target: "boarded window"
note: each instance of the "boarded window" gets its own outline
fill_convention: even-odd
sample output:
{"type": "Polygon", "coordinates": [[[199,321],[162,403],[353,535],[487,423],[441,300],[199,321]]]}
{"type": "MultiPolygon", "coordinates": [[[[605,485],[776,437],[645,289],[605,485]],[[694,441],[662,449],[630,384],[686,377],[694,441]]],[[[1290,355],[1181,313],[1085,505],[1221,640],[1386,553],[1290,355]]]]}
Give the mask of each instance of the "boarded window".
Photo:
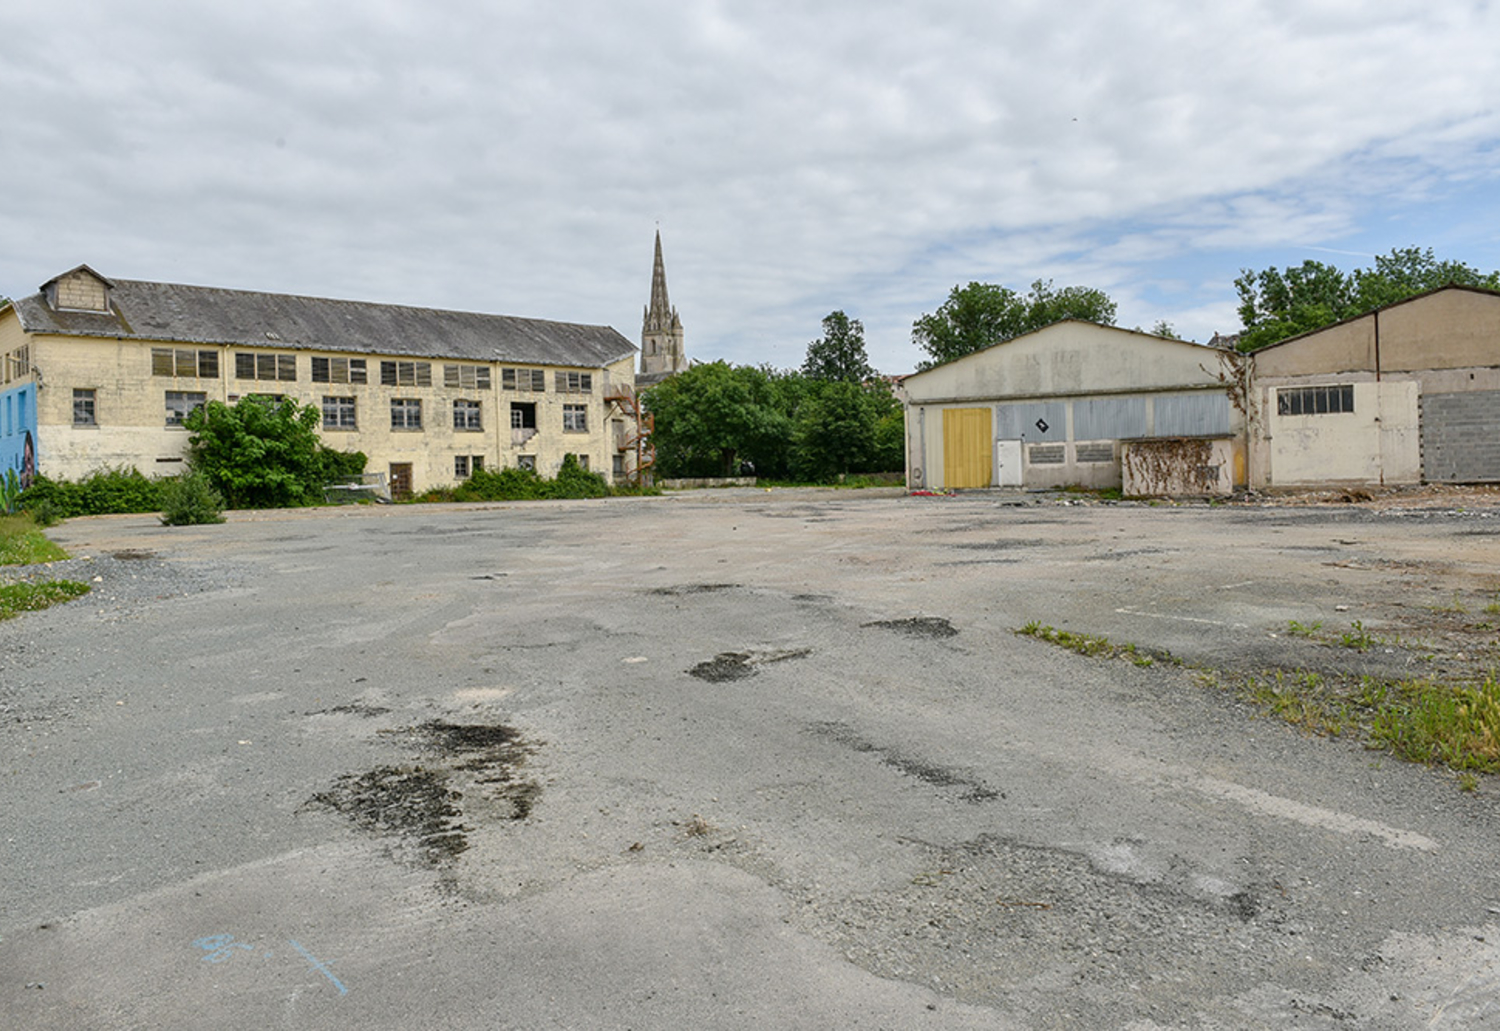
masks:
{"type": "Polygon", "coordinates": [[[1064,464],[1066,448],[1065,444],[1031,445],[1028,449],[1028,462],[1033,465],[1041,465],[1064,464]]]}
{"type": "Polygon", "coordinates": [[[1096,442],[1080,443],[1075,445],[1075,458],[1078,463],[1111,463],[1114,459],[1114,447],[1112,442],[1096,442]]]}

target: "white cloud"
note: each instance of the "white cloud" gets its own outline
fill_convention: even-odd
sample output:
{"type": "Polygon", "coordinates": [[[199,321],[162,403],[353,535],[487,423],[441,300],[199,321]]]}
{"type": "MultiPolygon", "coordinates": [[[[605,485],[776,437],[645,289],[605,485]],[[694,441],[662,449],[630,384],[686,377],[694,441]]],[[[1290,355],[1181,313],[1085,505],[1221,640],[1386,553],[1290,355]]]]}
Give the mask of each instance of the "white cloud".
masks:
{"type": "MultiPolygon", "coordinates": [[[[1023,287],[1039,277],[1100,286],[1115,292],[1126,325],[1168,318],[1186,333],[1232,330],[1233,270],[1286,248],[1376,249],[1455,238],[1451,224],[1424,223],[1422,213],[1494,189],[1497,167],[1500,11],[1494,3],[1105,3],[828,3],[417,4],[413,2],[229,5],[58,0],[44,17],[0,6],[7,59],[0,67],[8,161],[1,165],[0,292],[18,293],[83,260],[109,274],[397,301],[610,323],[633,339],[649,282],[651,230],[661,219],[671,288],[695,356],[794,365],[832,307],[864,319],[876,365],[895,371],[915,363],[909,323],[973,278],[1023,287]],[[1369,244],[1385,222],[1416,236],[1369,244]]],[[[1500,266],[1500,241],[1468,233],[1463,261],[1500,266]]]]}

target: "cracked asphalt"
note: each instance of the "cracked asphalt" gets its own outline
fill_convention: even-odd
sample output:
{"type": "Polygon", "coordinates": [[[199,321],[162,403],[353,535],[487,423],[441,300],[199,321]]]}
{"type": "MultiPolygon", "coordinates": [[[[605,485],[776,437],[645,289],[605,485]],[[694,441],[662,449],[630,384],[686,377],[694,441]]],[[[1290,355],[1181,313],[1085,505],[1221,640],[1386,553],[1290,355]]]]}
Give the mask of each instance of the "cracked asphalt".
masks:
{"type": "Polygon", "coordinates": [[[8,576],[71,576],[94,586],[85,599],[0,624],[0,1008],[7,1026],[30,1028],[1469,1028],[1500,1025],[1500,880],[1496,784],[1462,792],[1451,772],[1403,764],[1350,738],[1316,738],[1265,716],[1197,674],[1280,668],[1404,675],[1472,673],[1499,665],[1500,508],[1093,505],[1011,491],[914,498],[891,492],[730,490],[602,501],[236,513],[222,526],[166,529],[149,516],[76,519],[50,531],[74,559],[8,576]],[[1185,665],[1087,658],[1013,632],[1032,621],[1180,657],[1185,665]],[[1356,627],[1372,644],[1361,652],[1337,643],[1356,627]]]}

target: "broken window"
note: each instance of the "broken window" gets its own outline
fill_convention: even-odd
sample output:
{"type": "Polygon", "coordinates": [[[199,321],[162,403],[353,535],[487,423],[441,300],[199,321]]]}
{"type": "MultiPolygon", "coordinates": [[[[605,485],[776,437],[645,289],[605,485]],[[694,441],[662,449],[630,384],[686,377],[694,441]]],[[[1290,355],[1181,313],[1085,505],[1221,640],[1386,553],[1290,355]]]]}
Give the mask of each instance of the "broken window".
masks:
{"type": "Polygon", "coordinates": [[[237,352],[235,356],[235,374],[237,379],[246,379],[266,381],[296,381],[296,360],[294,354],[252,353],[237,352]]]}
{"type": "Polygon", "coordinates": [[[1294,388],[1286,387],[1277,389],[1277,415],[1284,416],[1334,414],[1354,412],[1353,384],[1332,385],[1294,388]]]}
{"type": "Polygon", "coordinates": [[[479,389],[486,390],[491,388],[490,368],[485,366],[444,364],[444,386],[469,390],[479,389]]]}
{"type": "Polygon", "coordinates": [[[563,431],[568,432],[587,432],[587,405],[563,405],[563,431]]]}
{"type": "Polygon", "coordinates": [[[330,358],[312,357],[311,362],[311,377],[313,382],[326,383],[344,383],[363,384],[367,382],[366,359],[330,358]]]}
{"type": "Polygon", "coordinates": [[[218,351],[213,350],[202,350],[159,348],[151,348],[152,376],[215,378],[219,375],[218,351]]]}
{"type": "Polygon", "coordinates": [[[421,399],[410,399],[396,398],[391,400],[391,429],[396,430],[422,430],[421,399]]]}
{"type": "Polygon", "coordinates": [[[381,384],[389,386],[431,386],[431,364],[427,362],[401,361],[381,361],[381,384]]]}
{"type": "Polygon", "coordinates": [[[357,428],[356,419],[356,401],[355,397],[331,396],[323,396],[322,401],[323,429],[328,430],[353,430],[357,428]]]}
{"type": "Polygon", "coordinates": [[[555,390],[559,393],[589,393],[592,389],[592,378],[590,373],[558,371],[555,375],[555,390]]]}
{"type": "Polygon", "coordinates": [[[197,392],[165,391],[166,426],[182,426],[188,414],[206,404],[206,392],[197,392]]]}
{"type": "Polygon", "coordinates": [[[73,389],[73,426],[96,426],[96,391],[92,389],[73,389]]]}
{"type": "Polygon", "coordinates": [[[523,369],[507,368],[501,370],[502,389],[511,390],[537,392],[545,392],[545,371],[540,369],[523,369]]]}
{"type": "Polygon", "coordinates": [[[453,402],[453,426],[456,431],[482,431],[481,412],[481,403],[476,401],[460,399],[453,402]]]}
{"type": "Polygon", "coordinates": [[[536,469],[536,456],[523,454],[517,456],[517,468],[528,470],[534,472],[536,469]]]}

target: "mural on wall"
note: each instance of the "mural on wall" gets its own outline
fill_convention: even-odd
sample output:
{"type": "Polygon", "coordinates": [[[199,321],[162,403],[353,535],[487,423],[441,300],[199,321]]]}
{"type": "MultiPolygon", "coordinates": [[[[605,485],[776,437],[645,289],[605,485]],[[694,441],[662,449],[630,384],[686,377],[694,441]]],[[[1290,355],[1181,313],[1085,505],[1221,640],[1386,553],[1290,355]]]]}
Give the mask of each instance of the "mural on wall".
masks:
{"type": "Polygon", "coordinates": [[[20,480],[23,490],[31,485],[35,477],[38,459],[37,446],[36,388],[34,383],[28,383],[0,394],[0,475],[6,470],[13,470],[20,480]]]}

